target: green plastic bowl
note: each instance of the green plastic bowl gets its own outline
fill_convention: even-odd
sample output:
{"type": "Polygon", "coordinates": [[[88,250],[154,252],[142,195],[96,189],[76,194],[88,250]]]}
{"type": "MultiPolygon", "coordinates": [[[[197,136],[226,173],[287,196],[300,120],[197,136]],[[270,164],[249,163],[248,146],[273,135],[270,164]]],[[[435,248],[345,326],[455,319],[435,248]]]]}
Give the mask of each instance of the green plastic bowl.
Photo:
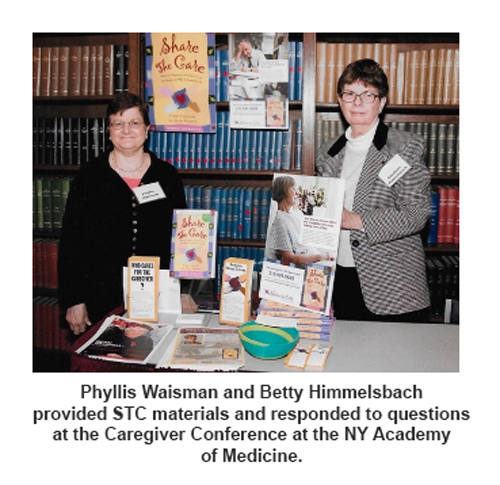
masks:
{"type": "Polygon", "coordinates": [[[244,348],[250,354],[255,357],[262,359],[277,359],[286,355],[293,350],[299,339],[299,331],[295,328],[281,328],[262,325],[251,321],[244,324],[239,327],[239,335],[244,348]]]}

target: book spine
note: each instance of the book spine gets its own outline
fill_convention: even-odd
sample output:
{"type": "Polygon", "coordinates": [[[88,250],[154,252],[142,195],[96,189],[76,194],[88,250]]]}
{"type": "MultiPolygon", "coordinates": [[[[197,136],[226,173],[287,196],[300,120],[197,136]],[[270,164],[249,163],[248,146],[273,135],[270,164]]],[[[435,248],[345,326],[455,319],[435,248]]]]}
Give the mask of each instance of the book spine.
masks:
{"type": "Polygon", "coordinates": [[[300,171],[302,170],[302,148],[303,144],[302,135],[302,119],[297,119],[295,125],[295,133],[294,162],[294,166],[295,170],[300,171]]]}
{"type": "Polygon", "coordinates": [[[328,43],[320,42],[316,46],[316,103],[322,103],[326,102],[326,97],[325,92],[326,86],[326,66],[327,44],[328,43]]]}
{"type": "Polygon", "coordinates": [[[295,88],[295,99],[299,101],[303,100],[302,99],[303,81],[303,54],[304,56],[303,47],[303,42],[297,42],[296,47],[296,58],[295,65],[296,63],[295,88]]]}
{"type": "Polygon", "coordinates": [[[50,88],[51,74],[50,70],[51,66],[51,47],[41,47],[41,72],[40,91],[40,95],[44,97],[50,96],[50,88]]]}
{"type": "Polygon", "coordinates": [[[69,54],[70,54],[69,61],[69,96],[81,96],[81,80],[82,72],[81,68],[82,56],[82,46],[71,46],[69,54]]]}
{"type": "Polygon", "coordinates": [[[430,199],[431,203],[431,212],[429,220],[429,230],[427,240],[427,244],[436,244],[438,241],[438,229],[439,207],[439,202],[440,196],[439,191],[432,190],[430,199]]]}
{"type": "Polygon", "coordinates": [[[37,97],[41,95],[41,70],[42,47],[33,46],[33,62],[32,66],[33,72],[32,70],[33,78],[33,97],[37,97]]]}
{"type": "Polygon", "coordinates": [[[51,77],[50,82],[50,95],[55,97],[59,96],[59,75],[60,77],[59,68],[60,48],[57,46],[52,46],[51,48],[50,69],[50,73],[51,77]]]}

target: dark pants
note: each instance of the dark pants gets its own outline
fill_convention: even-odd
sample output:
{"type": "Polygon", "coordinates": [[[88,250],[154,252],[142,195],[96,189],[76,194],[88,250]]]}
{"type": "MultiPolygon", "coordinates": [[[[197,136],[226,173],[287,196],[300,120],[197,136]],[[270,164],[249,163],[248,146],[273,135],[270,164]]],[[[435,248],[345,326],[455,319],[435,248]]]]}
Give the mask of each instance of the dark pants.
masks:
{"type": "Polygon", "coordinates": [[[361,292],[361,288],[357,270],[354,268],[337,266],[335,276],[333,298],[333,307],[335,318],[341,320],[378,321],[401,322],[418,322],[422,323],[429,322],[430,316],[429,308],[427,308],[413,312],[394,315],[378,315],[371,312],[366,306],[361,292]]]}

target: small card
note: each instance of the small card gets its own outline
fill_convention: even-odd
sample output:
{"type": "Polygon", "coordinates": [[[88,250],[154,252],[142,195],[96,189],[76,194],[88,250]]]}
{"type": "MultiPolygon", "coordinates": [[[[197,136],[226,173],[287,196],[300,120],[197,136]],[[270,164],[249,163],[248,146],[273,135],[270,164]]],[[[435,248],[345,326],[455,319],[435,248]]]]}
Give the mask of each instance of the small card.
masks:
{"type": "Polygon", "coordinates": [[[166,196],[158,181],[150,184],[142,185],[133,189],[139,203],[141,204],[158,200],[166,198],[166,196]]]}
{"type": "Polygon", "coordinates": [[[312,370],[323,370],[325,367],[330,353],[333,347],[331,346],[326,346],[314,345],[308,357],[306,368],[312,370]]]}
{"type": "Polygon", "coordinates": [[[295,347],[292,352],[289,353],[285,360],[285,366],[291,368],[303,370],[306,367],[309,356],[314,346],[309,344],[304,344],[299,342],[295,347]]]}
{"type": "Polygon", "coordinates": [[[410,170],[411,166],[398,155],[395,155],[392,159],[388,161],[385,165],[380,171],[378,176],[387,186],[391,187],[404,175],[410,170]]]}

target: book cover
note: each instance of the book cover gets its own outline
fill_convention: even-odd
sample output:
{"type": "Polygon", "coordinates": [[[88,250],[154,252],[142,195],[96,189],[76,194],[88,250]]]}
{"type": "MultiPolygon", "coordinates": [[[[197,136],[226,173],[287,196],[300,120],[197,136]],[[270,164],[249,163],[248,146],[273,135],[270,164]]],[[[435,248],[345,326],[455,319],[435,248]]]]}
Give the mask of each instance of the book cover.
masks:
{"type": "Polygon", "coordinates": [[[214,132],[216,128],[215,102],[216,98],[215,67],[215,33],[145,33],[145,67],[146,71],[145,94],[150,107],[150,117],[153,130],[164,131],[178,131],[202,133],[214,132]]]}
{"type": "Polygon", "coordinates": [[[141,364],[147,364],[154,362],[154,356],[160,352],[167,336],[173,329],[173,325],[141,322],[118,316],[112,315],[104,320],[97,333],[75,352],[93,358],[114,361],[141,364]]]}
{"type": "Polygon", "coordinates": [[[216,246],[217,240],[217,211],[198,209],[194,210],[184,209],[175,209],[173,216],[170,270],[171,276],[181,278],[202,279],[215,277],[216,246]]]}
{"type": "Polygon", "coordinates": [[[236,33],[228,35],[229,55],[229,82],[230,122],[232,128],[255,129],[282,129],[288,127],[288,106],[289,64],[288,33],[236,33]]]}
{"type": "Polygon", "coordinates": [[[232,257],[226,259],[223,264],[222,275],[222,286],[220,307],[219,322],[223,324],[236,325],[238,326],[250,320],[253,267],[254,263],[253,260],[232,257]]]}
{"type": "Polygon", "coordinates": [[[310,264],[305,267],[303,288],[301,306],[305,308],[323,313],[326,313],[332,296],[333,286],[330,281],[333,277],[334,271],[332,266],[316,264],[310,264]]]}
{"type": "Polygon", "coordinates": [[[160,257],[133,256],[129,258],[128,262],[127,295],[127,317],[133,319],[143,321],[158,321],[158,305],[159,285],[160,257]]]}

